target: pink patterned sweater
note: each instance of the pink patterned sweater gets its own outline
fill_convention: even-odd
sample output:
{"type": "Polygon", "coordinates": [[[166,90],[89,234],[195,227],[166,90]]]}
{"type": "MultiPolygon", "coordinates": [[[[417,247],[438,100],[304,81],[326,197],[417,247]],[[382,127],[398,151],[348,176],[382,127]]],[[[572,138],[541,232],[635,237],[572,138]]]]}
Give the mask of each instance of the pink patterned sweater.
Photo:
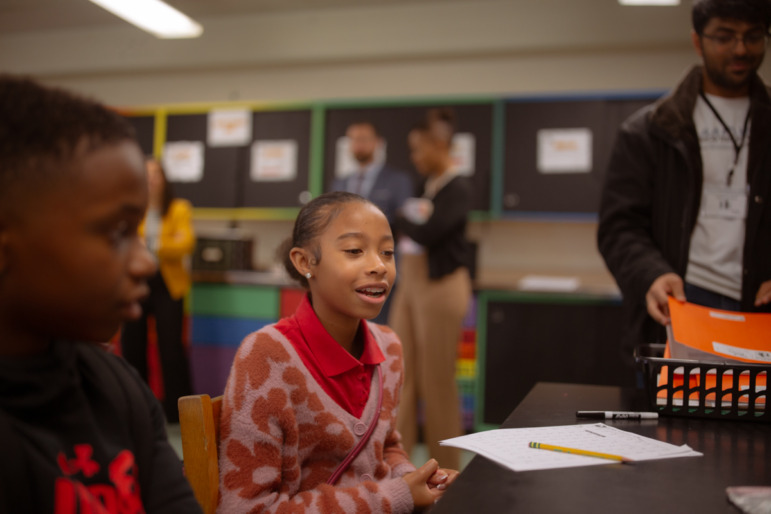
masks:
{"type": "Polygon", "coordinates": [[[330,398],[308,372],[289,340],[271,325],[247,336],[238,350],[225,390],[222,410],[220,450],[220,501],[217,512],[231,514],[250,512],[304,513],[408,513],[413,511],[412,498],[407,485],[401,477],[415,469],[402,449],[395,425],[398,401],[403,378],[402,351],[398,337],[387,327],[369,323],[369,328],[386,359],[381,365],[383,377],[382,409],[375,429],[367,443],[334,487],[325,482],[358,441],[375,415],[377,405],[378,379],[375,371],[368,401],[360,419],[354,417],[330,398]]]}

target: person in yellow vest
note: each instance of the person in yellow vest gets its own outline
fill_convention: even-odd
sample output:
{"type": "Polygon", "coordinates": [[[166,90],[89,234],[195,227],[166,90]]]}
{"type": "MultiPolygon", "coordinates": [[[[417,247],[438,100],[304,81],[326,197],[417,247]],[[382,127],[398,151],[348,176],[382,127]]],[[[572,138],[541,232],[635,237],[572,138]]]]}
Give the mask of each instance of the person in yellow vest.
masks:
{"type": "Polygon", "coordinates": [[[158,272],[148,281],[151,293],[143,303],[143,312],[140,320],[124,323],[121,335],[122,356],[147,380],[147,359],[148,315],[154,316],[163,382],[164,396],[162,401],[168,422],[178,423],[177,399],[192,392],[188,358],[182,339],[183,317],[183,300],[191,285],[191,279],[186,260],[193,251],[195,243],[195,236],[192,224],[192,207],[188,201],[175,197],[160,162],[149,158],[146,162],[149,190],[149,206],[139,230],[149,249],[158,260],[158,272]]]}

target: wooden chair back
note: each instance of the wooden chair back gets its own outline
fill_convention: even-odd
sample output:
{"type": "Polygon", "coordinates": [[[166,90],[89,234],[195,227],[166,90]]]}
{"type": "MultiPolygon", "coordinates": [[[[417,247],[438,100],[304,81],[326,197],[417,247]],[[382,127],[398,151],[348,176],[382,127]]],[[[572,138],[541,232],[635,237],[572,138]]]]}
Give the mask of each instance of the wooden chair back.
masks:
{"type": "Polygon", "coordinates": [[[204,514],[212,514],[216,511],[218,500],[219,476],[218,459],[219,429],[222,395],[212,399],[209,395],[190,395],[179,398],[178,403],[181,437],[185,474],[191,485],[196,498],[202,507],[204,514]]]}

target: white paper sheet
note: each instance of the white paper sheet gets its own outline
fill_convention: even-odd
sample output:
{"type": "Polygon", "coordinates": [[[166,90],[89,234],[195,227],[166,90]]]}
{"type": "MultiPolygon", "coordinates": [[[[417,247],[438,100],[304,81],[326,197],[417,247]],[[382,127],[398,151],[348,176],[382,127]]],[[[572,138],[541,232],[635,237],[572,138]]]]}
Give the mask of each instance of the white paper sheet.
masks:
{"type": "Polygon", "coordinates": [[[255,182],[278,182],[295,180],[297,173],[297,163],[298,145],[296,140],[258,140],[251,144],[251,160],[250,179],[255,182]]]}
{"type": "Polygon", "coordinates": [[[204,171],[205,147],[202,141],[172,141],[165,144],[162,158],[162,162],[166,172],[167,179],[172,182],[181,182],[190,183],[202,181],[204,171]]]}
{"type": "Polygon", "coordinates": [[[453,446],[476,453],[515,471],[524,471],[608,464],[621,464],[612,460],[531,448],[528,446],[530,441],[617,455],[636,461],[695,456],[703,456],[686,445],[677,446],[621,430],[601,423],[560,426],[490,430],[440,441],[441,445],[453,446]]]}
{"type": "Polygon", "coordinates": [[[588,173],[592,171],[592,131],[587,128],[569,128],[565,129],[542,129],[537,131],[537,169],[542,174],[565,173],[588,173]]]}
{"type": "Polygon", "coordinates": [[[223,109],[210,111],[208,117],[207,144],[212,147],[237,146],[241,146],[249,144],[252,138],[252,112],[247,109],[223,109]]]}
{"type": "Polygon", "coordinates": [[[475,169],[476,140],[474,134],[470,133],[456,133],[453,137],[451,151],[451,160],[454,171],[463,176],[473,176],[475,169]]]}

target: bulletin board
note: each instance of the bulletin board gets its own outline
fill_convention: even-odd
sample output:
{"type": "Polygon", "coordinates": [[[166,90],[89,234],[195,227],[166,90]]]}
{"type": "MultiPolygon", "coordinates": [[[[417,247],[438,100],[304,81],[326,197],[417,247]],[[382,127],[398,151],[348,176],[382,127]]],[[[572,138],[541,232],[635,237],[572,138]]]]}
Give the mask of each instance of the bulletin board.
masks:
{"type": "Polygon", "coordinates": [[[134,128],[139,145],[144,155],[148,156],[153,155],[153,149],[155,133],[155,115],[129,115],[125,116],[134,128]]]}
{"type": "Polygon", "coordinates": [[[423,103],[406,105],[357,105],[331,106],[326,110],[325,119],[324,142],[323,179],[324,190],[329,190],[335,178],[337,140],[344,136],[350,123],[367,120],[374,124],[387,143],[386,161],[390,166],[407,171],[412,177],[416,185],[420,184],[422,179],[411,163],[407,141],[408,133],[416,123],[423,119],[428,109],[435,107],[449,107],[454,110],[457,122],[457,133],[473,133],[474,151],[473,175],[469,177],[474,189],[473,211],[489,211],[491,204],[491,185],[493,121],[493,101],[481,101],[477,103],[467,104],[455,102],[440,104],[423,103]]]}
{"type": "Polygon", "coordinates": [[[275,142],[280,145],[288,145],[296,150],[296,175],[293,179],[277,181],[272,180],[256,181],[251,179],[250,170],[251,148],[245,148],[243,159],[246,165],[241,176],[241,196],[238,200],[238,205],[246,207],[299,207],[309,188],[309,161],[311,130],[311,110],[289,111],[258,111],[253,113],[253,140],[259,141],[275,142]]]}
{"type": "MultiPolygon", "coordinates": [[[[237,147],[211,147],[205,145],[203,158],[204,166],[201,180],[194,182],[172,182],[176,196],[189,200],[194,207],[223,208],[239,207],[239,182],[240,171],[246,167],[245,157],[246,153],[237,147]]],[[[166,142],[206,142],[208,125],[207,113],[197,113],[195,114],[168,114],[166,121],[166,142]]]]}
{"type": "Polygon", "coordinates": [[[368,120],[375,124],[387,143],[386,163],[409,173],[418,188],[423,179],[411,163],[407,141],[408,132],[432,107],[450,107],[455,111],[458,123],[457,132],[473,142],[473,157],[468,158],[473,190],[473,212],[483,216],[543,215],[550,216],[595,215],[598,209],[604,176],[618,127],[631,114],[662,95],[661,91],[638,93],[558,97],[414,99],[382,101],[281,104],[247,104],[253,122],[250,140],[236,146],[210,146],[207,142],[208,118],[210,112],[225,105],[172,106],[165,108],[128,111],[127,117],[135,128],[141,148],[148,155],[156,153],[164,142],[196,141],[204,143],[203,172],[200,180],[186,182],[172,181],[177,195],[190,200],[194,207],[206,210],[241,209],[229,215],[268,209],[252,215],[271,217],[275,213],[298,208],[313,195],[331,188],[338,166],[338,145],[350,123],[368,120]],[[286,152],[291,149],[293,173],[280,181],[254,173],[254,156],[275,143],[286,152]],[[585,160],[576,169],[559,169],[566,164],[551,149],[567,149],[569,168],[573,157],[585,160]],[[260,142],[260,151],[254,149],[255,142],[260,142]]]}
{"type": "Polygon", "coordinates": [[[311,111],[307,109],[288,110],[259,110],[251,113],[251,137],[249,142],[232,146],[210,145],[207,138],[209,112],[167,114],[165,143],[182,142],[202,142],[204,146],[204,160],[203,175],[200,180],[193,182],[173,182],[176,194],[191,201],[195,207],[210,208],[284,208],[301,206],[303,196],[309,189],[309,159],[311,139],[311,111]],[[271,153],[275,156],[277,152],[284,157],[276,158],[276,169],[281,168],[281,174],[270,175],[270,167],[265,165],[271,153]],[[255,160],[255,152],[261,157],[255,160]],[[291,170],[283,169],[290,165],[291,170]],[[287,161],[287,155],[292,157],[287,161]]]}
{"type": "Polygon", "coordinates": [[[504,212],[571,213],[597,213],[604,176],[618,127],[631,114],[655,100],[659,95],[651,93],[639,96],[611,98],[509,100],[505,107],[505,146],[502,203],[504,212]]]}

